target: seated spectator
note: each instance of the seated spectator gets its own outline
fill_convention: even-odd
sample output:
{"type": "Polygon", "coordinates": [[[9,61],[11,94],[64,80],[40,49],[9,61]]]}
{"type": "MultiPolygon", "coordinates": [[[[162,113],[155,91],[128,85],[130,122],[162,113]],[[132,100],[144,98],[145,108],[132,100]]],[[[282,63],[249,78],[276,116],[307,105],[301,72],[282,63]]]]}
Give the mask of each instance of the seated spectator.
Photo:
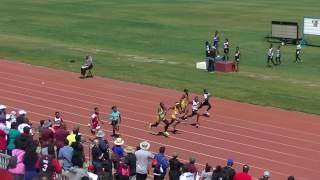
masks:
{"type": "Polygon", "coordinates": [[[85,61],[83,65],[81,67],[81,78],[85,78],[86,76],[86,71],[92,69],[93,67],[93,60],[91,56],[89,55],[85,57],[85,61]]]}
{"type": "Polygon", "coordinates": [[[252,177],[248,174],[249,170],[249,166],[248,165],[244,165],[243,168],[243,172],[240,172],[235,175],[234,180],[252,180],[252,177]]]}
{"type": "Polygon", "coordinates": [[[189,169],[185,164],[182,168],[182,174],[180,176],[179,180],[195,180],[195,175],[193,173],[189,172],[188,168],[189,169]]]}
{"type": "Polygon", "coordinates": [[[227,166],[225,166],[223,170],[225,175],[226,175],[226,180],[233,180],[234,176],[235,176],[236,172],[233,168],[234,167],[232,167],[234,163],[232,159],[228,159],[230,160],[227,160],[227,166]]]}
{"type": "Polygon", "coordinates": [[[114,146],[112,148],[112,152],[111,159],[114,165],[114,168],[117,169],[117,166],[120,160],[124,155],[124,150],[122,146],[124,144],[124,140],[121,138],[116,138],[116,140],[114,142],[114,146]]]}
{"type": "Polygon", "coordinates": [[[38,174],[36,166],[36,164],[38,160],[38,155],[36,151],[37,147],[37,142],[35,142],[30,146],[26,147],[23,162],[25,166],[25,175],[24,180],[31,180],[38,179],[38,174]]]}
{"type": "Polygon", "coordinates": [[[48,147],[48,155],[42,155],[37,163],[37,166],[39,170],[39,175],[41,178],[44,177],[50,180],[53,179],[57,175],[55,174],[59,174],[62,172],[62,168],[60,165],[59,161],[56,159],[55,154],[54,146],[50,144],[48,147]]]}
{"type": "Polygon", "coordinates": [[[69,145],[72,145],[72,143],[76,142],[76,135],[80,135],[80,125],[79,127],[78,125],[74,127],[72,133],[67,136],[67,139],[69,143],[69,145]]]}
{"type": "Polygon", "coordinates": [[[200,178],[203,180],[211,180],[212,178],[212,173],[213,175],[212,168],[207,162],[205,168],[202,172],[200,178]]]}
{"type": "Polygon", "coordinates": [[[8,141],[7,148],[7,152],[10,156],[11,154],[11,152],[14,148],[15,150],[15,142],[17,138],[18,137],[19,137],[21,133],[17,130],[17,125],[19,125],[15,122],[14,121],[11,125],[11,129],[10,129],[8,134],[7,137],[7,143],[8,141]]]}
{"type": "Polygon", "coordinates": [[[42,147],[46,147],[50,144],[53,144],[54,134],[52,130],[50,128],[52,124],[51,123],[49,120],[46,120],[42,126],[42,130],[40,131],[39,138],[41,146],[42,147]]]}
{"type": "Polygon", "coordinates": [[[217,166],[216,166],[215,170],[213,172],[212,176],[212,180],[225,180],[226,178],[226,177],[221,166],[219,165],[217,166]]]}
{"type": "Polygon", "coordinates": [[[19,110],[18,115],[17,119],[16,117],[16,122],[18,123],[18,127],[20,124],[26,123],[29,123],[29,121],[26,115],[27,113],[27,112],[23,110],[19,110]]]}
{"type": "Polygon", "coordinates": [[[57,154],[59,154],[59,149],[63,147],[64,146],[64,142],[67,137],[69,134],[69,132],[67,131],[65,123],[61,123],[61,125],[59,129],[58,127],[55,131],[54,136],[55,143],[54,143],[56,146],[57,150],[57,154]]]}
{"type": "Polygon", "coordinates": [[[129,167],[130,172],[129,175],[130,176],[129,179],[135,179],[136,173],[136,157],[134,153],[135,152],[133,147],[129,146],[125,148],[126,155],[124,159],[124,163],[128,165],[129,167]]]}
{"type": "Polygon", "coordinates": [[[270,172],[266,170],[267,171],[264,171],[263,175],[260,179],[259,177],[259,180],[269,180],[270,176],[270,172]]]}
{"type": "Polygon", "coordinates": [[[25,143],[26,142],[17,142],[17,140],[15,144],[16,148],[12,150],[12,156],[15,156],[17,158],[17,162],[15,166],[16,167],[8,167],[8,171],[12,174],[13,174],[15,180],[24,180],[25,168],[24,162],[23,161],[25,153],[25,150],[23,150],[27,147],[25,143]]]}
{"type": "Polygon", "coordinates": [[[166,157],[164,153],[165,153],[165,147],[163,146],[159,148],[159,153],[154,156],[154,160],[157,162],[154,168],[154,180],[163,180],[166,174],[167,170],[167,169],[169,166],[169,162],[166,157]]]}
{"type": "Polygon", "coordinates": [[[5,122],[7,120],[3,119],[5,120],[0,120],[0,153],[6,153],[7,140],[6,139],[8,132],[5,122]]]}
{"type": "Polygon", "coordinates": [[[139,180],[146,180],[147,178],[149,161],[154,158],[154,156],[150,151],[149,152],[150,144],[146,141],[140,143],[140,149],[135,152],[136,158],[137,158],[136,165],[136,179],[139,180]]]}
{"type": "Polygon", "coordinates": [[[63,169],[67,171],[73,166],[72,164],[73,148],[69,146],[69,143],[67,139],[66,139],[64,144],[64,148],[63,146],[59,151],[58,159],[63,161],[63,169]]]}
{"type": "Polygon", "coordinates": [[[170,180],[174,180],[179,179],[180,175],[181,175],[181,171],[180,170],[183,165],[178,159],[178,155],[177,153],[173,153],[172,157],[169,161],[170,169],[169,174],[169,178],[170,180]]]}
{"type": "Polygon", "coordinates": [[[189,163],[186,164],[187,169],[188,167],[188,172],[192,173],[194,176],[195,178],[198,172],[197,167],[196,169],[195,163],[196,161],[194,157],[192,157],[189,159],[189,163]]]}

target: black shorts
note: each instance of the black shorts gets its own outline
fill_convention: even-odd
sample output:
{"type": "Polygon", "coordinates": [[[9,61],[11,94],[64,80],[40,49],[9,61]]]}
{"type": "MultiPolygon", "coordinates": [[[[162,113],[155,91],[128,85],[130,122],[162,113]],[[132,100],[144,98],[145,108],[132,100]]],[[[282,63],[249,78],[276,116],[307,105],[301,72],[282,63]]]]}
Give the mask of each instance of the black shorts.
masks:
{"type": "Polygon", "coordinates": [[[192,116],[195,115],[199,114],[198,113],[198,110],[192,110],[192,116]]]}
{"type": "Polygon", "coordinates": [[[111,121],[111,124],[113,128],[119,127],[118,126],[118,120],[116,121],[111,121]]]}
{"type": "Polygon", "coordinates": [[[227,48],[228,49],[224,49],[224,53],[227,54],[229,53],[229,49],[227,48]]]}

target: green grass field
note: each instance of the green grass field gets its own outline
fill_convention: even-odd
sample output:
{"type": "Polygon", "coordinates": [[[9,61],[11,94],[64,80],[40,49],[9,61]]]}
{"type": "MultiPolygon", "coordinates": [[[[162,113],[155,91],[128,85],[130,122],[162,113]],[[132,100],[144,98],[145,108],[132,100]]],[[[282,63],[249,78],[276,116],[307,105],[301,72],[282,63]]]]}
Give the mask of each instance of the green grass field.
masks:
{"type": "MultiPolygon", "coordinates": [[[[301,23],[304,16],[318,16],[320,3],[316,0],[297,1],[285,0],[177,0],[61,0],[0,0],[0,58],[10,59],[40,65],[74,71],[78,71],[85,55],[93,54],[96,66],[94,73],[100,76],[176,89],[188,88],[194,92],[200,93],[203,88],[207,88],[216,96],[239,101],[300,111],[311,113],[320,114],[320,48],[310,47],[304,48],[302,57],[304,61],[301,65],[293,63],[294,59],[295,47],[291,45],[282,47],[283,59],[283,65],[273,68],[266,68],[266,51],[269,45],[264,38],[270,33],[272,20],[294,21],[301,23]],[[212,74],[195,69],[195,63],[204,59],[204,41],[210,40],[217,29],[220,33],[221,42],[227,37],[230,39],[232,57],[236,46],[240,46],[242,55],[240,73],[212,74]],[[69,61],[76,60],[75,64],[69,61]]],[[[320,44],[320,37],[307,37],[312,43],[320,44]]]]}

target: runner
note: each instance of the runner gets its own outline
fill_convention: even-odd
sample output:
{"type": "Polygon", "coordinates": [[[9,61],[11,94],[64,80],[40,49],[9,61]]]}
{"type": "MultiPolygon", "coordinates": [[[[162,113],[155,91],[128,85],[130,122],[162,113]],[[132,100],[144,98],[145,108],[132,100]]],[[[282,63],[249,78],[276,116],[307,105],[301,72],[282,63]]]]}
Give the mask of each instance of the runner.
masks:
{"type": "Polygon", "coordinates": [[[157,118],[156,123],[155,121],[152,125],[152,123],[149,124],[149,128],[157,127],[160,123],[161,122],[163,122],[165,124],[164,129],[163,135],[167,137],[169,136],[169,133],[167,131],[170,124],[166,118],[166,114],[167,110],[163,102],[160,102],[160,105],[157,111],[157,118]]]}
{"type": "Polygon", "coordinates": [[[185,118],[187,116],[188,112],[189,96],[188,89],[184,89],[184,93],[180,99],[179,103],[180,101],[181,112],[185,114],[185,118]]]}
{"type": "Polygon", "coordinates": [[[175,102],[177,103],[172,107],[171,107],[167,110],[172,109],[172,111],[170,125],[172,125],[173,129],[173,133],[175,134],[177,132],[176,127],[177,125],[181,123],[181,119],[180,117],[176,117],[181,113],[181,107],[179,102],[175,102]]]}
{"type": "Polygon", "coordinates": [[[200,103],[197,96],[195,96],[193,101],[192,102],[192,113],[186,117],[188,118],[192,117],[196,115],[196,123],[191,124],[194,125],[198,128],[200,124],[199,123],[199,119],[200,115],[198,111],[200,106],[200,103]]]}
{"type": "Polygon", "coordinates": [[[61,116],[60,112],[55,112],[54,123],[53,127],[55,130],[59,128],[60,128],[61,124],[63,121],[61,117],[61,116]]]}
{"type": "Polygon", "coordinates": [[[119,125],[121,122],[121,113],[118,111],[116,106],[113,106],[112,109],[112,111],[110,115],[110,123],[112,126],[112,128],[113,134],[110,136],[115,137],[119,136],[119,134],[116,134],[116,131],[119,131],[119,125]]]}
{"type": "Polygon", "coordinates": [[[200,106],[199,109],[203,107],[204,106],[208,106],[206,112],[203,113],[203,115],[210,116],[209,112],[207,112],[211,109],[211,105],[209,101],[210,93],[207,92],[207,89],[204,89],[203,92],[204,92],[203,97],[204,98],[203,101],[200,106]]]}
{"type": "Polygon", "coordinates": [[[94,136],[95,134],[95,132],[100,129],[99,120],[103,125],[104,123],[100,120],[99,113],[99,108],[97,107],[94,108],[94,113],[92,114],[90,118],[91,118],[91,123],[90,123],[87,125],[91,128],[91,132],[94,136]]]}

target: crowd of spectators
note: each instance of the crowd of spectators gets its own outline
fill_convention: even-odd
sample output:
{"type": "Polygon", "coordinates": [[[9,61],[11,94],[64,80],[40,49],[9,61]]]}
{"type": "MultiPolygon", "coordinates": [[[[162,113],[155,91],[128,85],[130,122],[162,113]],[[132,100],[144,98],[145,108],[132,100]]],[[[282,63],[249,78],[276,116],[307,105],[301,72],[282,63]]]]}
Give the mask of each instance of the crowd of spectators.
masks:
{"type": "MultiPolygon", "coordinates": [[[[11,156],[7,168],[15,180],[52,180],[59,179],[61,174],[68,176],[70,180],[80,180],[95,179],[110,180],[114,179],[119,180],[144,180],[148,179],[161,180],[165,179],[176,180],[251,180],[252,178],[249,173],[249,166],[244,164],[242,172],[237,172],[233,167],[234,161],[230,158],[224,167],[219,165],[213,168],[207,163],[202,171],[197,168],[195,158],[191,157],[187,163],[182,163],[179,159],[178,153],[173,153],[170,159],[166,152],[166,148],[162,145],[156,155],[150,151],[150,143],[146,141],[141,142],[137,147],[125,146],[125,141],[121,137],[115,138],[112,143],[108,141],[105,134],[102,129],[98,130],[95,134],[94,139],[89,139],[90,144],[90,159],[86,158],[84,148],[86,143],[80,132],[79,126],[74,127],[71,132],[68,131],[65,123],[60,116],[59,112],[55,112],[55,117],[51,120],[44,120],[40,121],[40,126],[32,133],[32,125],[28,119],[27,112],[20,110],[17,117],[15,111],[7,114],[5,105],[0,105],[0,151],[11,156]]],[[[271,174],[266,170],[260,180],[268,180],[271,174]]],[[[287,180],[294,180],[294,176],[290,176],[287,180]]]]}

